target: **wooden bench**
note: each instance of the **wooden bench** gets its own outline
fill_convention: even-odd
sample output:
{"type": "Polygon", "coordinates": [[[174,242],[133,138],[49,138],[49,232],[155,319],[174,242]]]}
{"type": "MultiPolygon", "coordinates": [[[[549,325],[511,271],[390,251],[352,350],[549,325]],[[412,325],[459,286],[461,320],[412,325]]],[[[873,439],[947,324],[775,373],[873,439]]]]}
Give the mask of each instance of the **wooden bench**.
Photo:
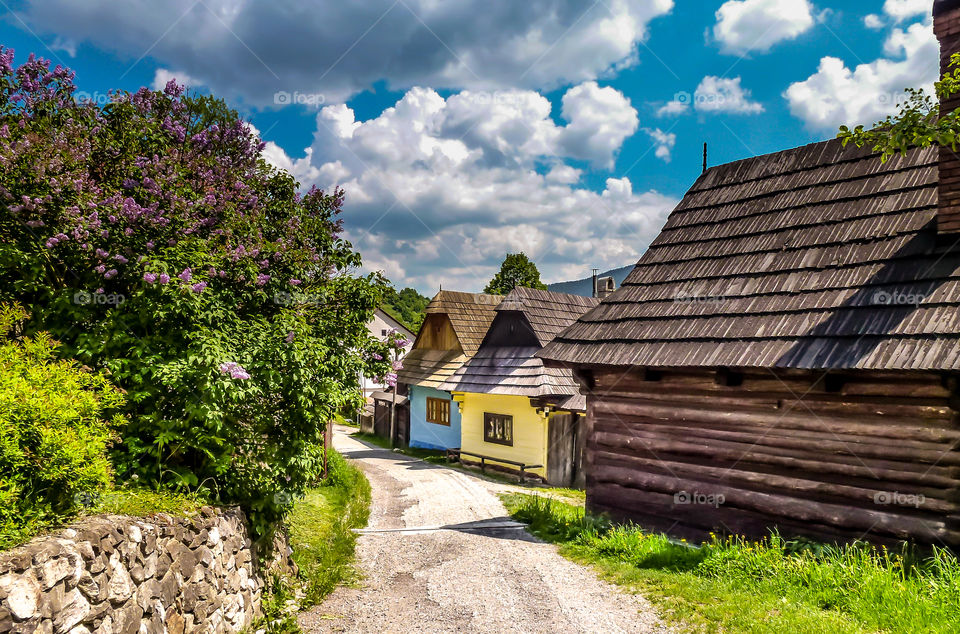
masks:
{"type": "Polygon", "coordinates": [[[543,465],[537,464],[527,464],[522,462],[506,459],[494,457],[458,449],[446,449],[446,456],[447,462],[458,461],[462,463],[461,456],[466,455],[480,460],[480,470],[485,473],[486,463],[487,461],[506,464],[519,468],[519,481],[524,483],[526,476],[526,470],[530,469],[543,468],[543,465]]]}

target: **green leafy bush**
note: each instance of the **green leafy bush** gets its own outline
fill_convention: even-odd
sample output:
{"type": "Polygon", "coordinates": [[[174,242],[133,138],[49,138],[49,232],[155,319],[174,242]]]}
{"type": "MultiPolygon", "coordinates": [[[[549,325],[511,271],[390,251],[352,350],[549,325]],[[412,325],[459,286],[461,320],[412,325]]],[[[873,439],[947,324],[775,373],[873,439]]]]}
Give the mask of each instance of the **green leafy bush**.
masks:
{"type": "Polygon", "coordinates": [[[82,370],[74,361],[55,361],[56,343],[43,334],[13,342],[6,339],[18,322],[28,315],[16,306],[0,306],[0,336],[5,338],[0,345],[0,547],[7,547],[84,506],[92,504],[111,483],[112,472],[106,449],[124,420],[116,415],[109,424],[104,418],[105,412],[122,406],[122,395],[104,376],[82,370]]]}
{"type": "Polygon", "coordinates": [[[245,507],[257,534],[266,534],[319,475],[324,424],[338,411],[360,407],[359,376],[392,376],[389,347],[370,336],[366,327],[387,286],[380,275],[357,276],[361,258],[340,235],[343,192],[300,191],[293,177],[268,165],[262,155],[263,144],[254,130],[218,99],[188,96],[172,81],[165,90],[118,93],[106,107],[76,103],[71,72],[33,57],[14,70],[12,50],[0,50],[0,301],[17,301],[31,310],[30,331],[47,331],[62,344],[61,355],[110,372],[112,380],[127,393],[128,424],[115,451],[115,464],[121,480],[137,475],[144,486],[169,486],[245,507]]]}

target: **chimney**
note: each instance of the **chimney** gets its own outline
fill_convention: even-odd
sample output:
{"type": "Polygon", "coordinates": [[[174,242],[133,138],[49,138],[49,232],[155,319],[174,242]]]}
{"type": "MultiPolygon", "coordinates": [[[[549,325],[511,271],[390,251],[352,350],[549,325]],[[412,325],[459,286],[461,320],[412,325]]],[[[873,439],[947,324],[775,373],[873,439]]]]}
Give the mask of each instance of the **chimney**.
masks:
{"type": "MultiPolygon", "coordinates": [[[[939,147],[939,168],[937,230],[940,235],[960,234],[960,155],[949,147],[939,147]]],[[[960,52],[960,0],[935,0],[933,7],[934,32],[940,44],[940,68],[941,76],[947,72],[952,54],[960,52]]],[[[960,95],[954,95],[940,103],[940,115],[948,113],[960,106],[960,95]]]]}
{"type": "Polygon", "coordinates": [[[616,287],[615,281],[612,276],[606,276],[595,279],[595,287],[596,291],[594,296],[602,300],[615,291],[616,287]]]}
{"type": "Polygon", "coordinates": [[[599,269],[594,268],[592,271],[592,297],[596,298],[598,295],[598,273],[599,269]]]}

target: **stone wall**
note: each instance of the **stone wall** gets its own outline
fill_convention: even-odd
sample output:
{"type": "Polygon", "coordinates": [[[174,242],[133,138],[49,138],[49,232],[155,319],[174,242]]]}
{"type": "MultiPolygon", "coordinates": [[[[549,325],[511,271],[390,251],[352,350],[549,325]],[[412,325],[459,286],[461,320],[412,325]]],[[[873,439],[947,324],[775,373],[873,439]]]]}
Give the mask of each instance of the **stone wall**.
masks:
{"type": "MultiPolygon", "coordinates": [[[[264,568],[257,560],[241,510],[204,507],[197,517],[186,519],[160,514],[147,519],[118,516],[96,516],[71,527],[0,554],[0,633],[133,633],[236,632],[247,625],[259,614],[264,568]]],[[[287,561],[286,543],[278,543],[280,557],[273,561],[287,561]]]]}

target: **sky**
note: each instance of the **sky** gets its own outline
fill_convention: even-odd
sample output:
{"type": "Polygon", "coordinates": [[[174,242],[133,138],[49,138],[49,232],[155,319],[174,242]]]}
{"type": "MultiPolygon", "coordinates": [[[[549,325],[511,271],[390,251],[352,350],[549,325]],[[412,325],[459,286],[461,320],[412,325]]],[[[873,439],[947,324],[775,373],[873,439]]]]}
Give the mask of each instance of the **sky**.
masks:
{"type": "Polygon", "coordinates": [[[938,50],[930,19],[932,0],[375,0],[329,1],[257,0],[37,0],[7,4],[1,1],[0,44],[15,49],[18,63],[32,52],[77,71],[78,97],[106,104],[111,89],[161,88],[173,77],[196,92],[220,95],[260,132],[269,161],[295,174],[302,187],[344,188],[345,235],[363,255],[365,269],[383,271],[397,287],[411,286],[430,296],[439,288],[480,291],[508,252],[523,251],[536,262],[546,283],[586,277],[592,268],[609,269],[636,262],[668,215],[701,172],[703,143],[707,143],[709,166],[832,138],[841,124],[870,124],[895,111],[906,87],[930,87],[937,76],[938,50]]]}

